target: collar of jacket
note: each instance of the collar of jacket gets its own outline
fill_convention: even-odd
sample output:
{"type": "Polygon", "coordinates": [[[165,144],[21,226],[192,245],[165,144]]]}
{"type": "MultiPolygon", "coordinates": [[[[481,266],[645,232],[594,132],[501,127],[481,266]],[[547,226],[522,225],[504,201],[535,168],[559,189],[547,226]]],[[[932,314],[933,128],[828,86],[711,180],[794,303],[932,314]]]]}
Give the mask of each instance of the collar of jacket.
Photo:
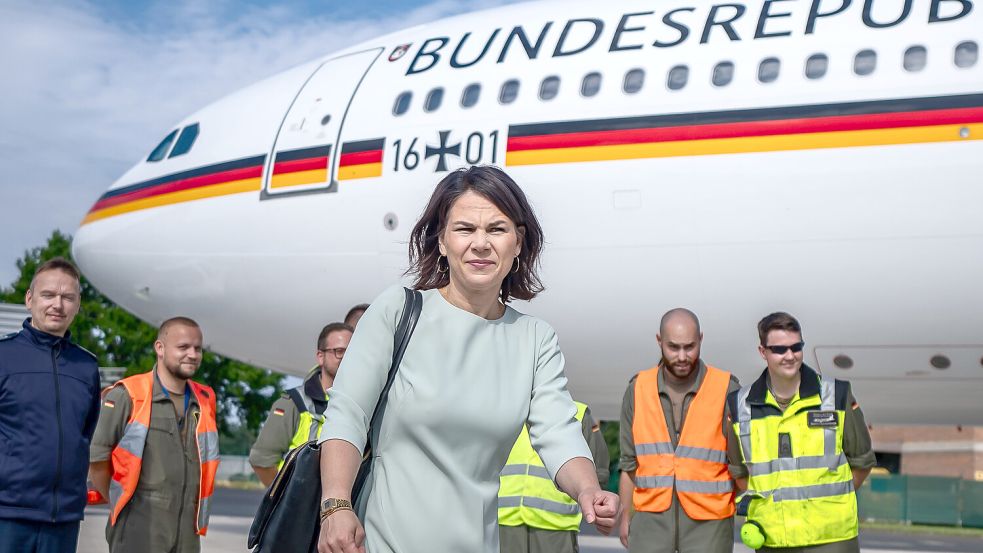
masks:
{"type": "MultiPolygon", "coordinates": [[[[800,398],[806,398],[820,394],[820,382],[819,375],[812,369],[803,363],[800,369],[800,384],[798,393],[800,398]]],[[[767,386],[768,370],[766,367],[761,375],[751,386],[748,396],[748,400],[749,404],[765,405],[767,394],[767,386]]]]}
{"type": "Polygon", "coordinates": [[[321,384],[320,377],[321,368],[318,365],[305,380],[303,389],[305,394],[314,402],[316,407],[320,407],[327,403],[326,393],[321,384]]]}
{"type": "Polygon", "coordinates": [[[69,345],[71,337],[70,331],[66,331],[65,337],[56,336],[42,331],[36,328],[31,323],[33,318],[27,317],[22,324],[23,328],[22,332],[27,337],[29,341],[39,347],[47,349],[62,349],[69,345]]]}

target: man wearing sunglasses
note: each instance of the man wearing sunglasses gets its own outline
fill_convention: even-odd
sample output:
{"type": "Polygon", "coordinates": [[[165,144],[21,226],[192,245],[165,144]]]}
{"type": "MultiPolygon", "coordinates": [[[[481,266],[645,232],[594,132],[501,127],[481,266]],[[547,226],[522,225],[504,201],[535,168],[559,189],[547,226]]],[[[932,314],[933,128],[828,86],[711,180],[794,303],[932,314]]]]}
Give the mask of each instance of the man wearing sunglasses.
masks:
{"type": "Polygon", "coordinates": [[[286,391],[274,404],[250,452],[249,461],[262,483],[268,487],[274,479],[287,452],[319,436],[323,421],[323,413],[327,405],[327,391],[332,385],[353,333],[352,327],[336,321],[324,327],[318,336],[315,355],[318,364],[309,374],[302,385],[286,391]]]}
{"type": "Polygon", "coordinates": [[[759,352],[768,367],[755,382],[727,396],[733,432],[728,436],[728,455],[731,473],[737,485],[750,498],[747,521],[741,533],[745,543],[759,551],[826,553],[859,552],[856,491],[875,465],[870,436],[862,413],[847,382],[823,376],[803,363],[804,345],[800,323],[788,313],[778,312],[767,316],[758,323],[759,352]]]}

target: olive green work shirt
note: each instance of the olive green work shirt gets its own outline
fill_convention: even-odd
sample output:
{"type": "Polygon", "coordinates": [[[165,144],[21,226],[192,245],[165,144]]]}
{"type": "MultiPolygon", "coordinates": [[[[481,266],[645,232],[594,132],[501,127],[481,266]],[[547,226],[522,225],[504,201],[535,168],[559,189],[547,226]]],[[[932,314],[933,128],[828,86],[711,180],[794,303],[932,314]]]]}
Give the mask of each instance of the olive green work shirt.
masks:
{"type": "MultiPolygon", "coordinates": [[[[674,489],[670,508],[663,512],[635,512],[632,517],[629,533],[629,553],[716,553],[733,551],[733,516],[720,520],[698,521],[691,519],[679,505],[677,496],[674,489]]],[[[664,366],[661,362],[657,381],[662,409],[665,416],[670,439],[675,449],[679,440],[689,407],[704,379],[707,371],[705,363],[700,359],[696,375],[688,389],[681,394],[682,402],[681,409],[673,404],[673,397],[679,397],[678,393],[668,393],[664,366]],[[676,412],[681,413],[680,421],[676,421],[676,412]]],[[[635,399],[635,383],[637,377],[632,377],[623,398],[620,426],[620,444],[621,448],[620,467],[621,471],[634,472],[638,467],[633,430],[635,399]]],[[[729,434],[729,414],[725,403],[721,418],[721,429],[724,436],[729,434]]],[[[732,373],[726,393],[740,389],[740,383],[732,373]]]]}
{"type": "MultiPolygon", "coordinates": [[[[200,416],[200,409],[194,394],[190,396],[184,424],[180,427],[175,405],[155,377],[153,386],[150,422],[143,453],[140,475],[136,491],[121,513],[115,526],[107,522],[106,536],[111,553],[147,552],[196,553],[200,550],[200,538],[196,533],[196,520],[200,481],[200,464],[195,432],[196,422],[200,416]]],[[[102,399],[100,415],[90,448],[90,462],[107,461],[122,437],[132,411],[132,402],[126,389],[122,385],[112,388],[102,399]]]]}
{"type": "MultiPolygon", "coordinates": [[[[249,461],[252,466],[265,468],[276,467],[289,451],[292,440],[300,425],[300,417],[301,413],[296,404],[285,391],[274,403],[266,420],[261,428],[258,436],[249,453],[249,461]]],[[[326,393],[321,386],[320,375],[320,369],[316,369],[309,374],[305,381],[299,388],[309,398],[317,397],[313,394],[320,394],[319,402],[327,401],[326,393]]]]}

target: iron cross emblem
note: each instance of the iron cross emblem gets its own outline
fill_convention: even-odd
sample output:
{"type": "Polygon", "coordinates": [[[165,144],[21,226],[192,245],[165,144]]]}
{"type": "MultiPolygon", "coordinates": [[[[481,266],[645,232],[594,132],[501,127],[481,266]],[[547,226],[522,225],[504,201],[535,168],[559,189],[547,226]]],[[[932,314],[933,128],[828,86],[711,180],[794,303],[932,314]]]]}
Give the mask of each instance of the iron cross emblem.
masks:
{"type": "Polygon", "coordinates": [[[451,154],[460,157],[461,142],[449,146],[447,142],[451,131],[439,131],[439,139],[440,143],[439,147],[434,147],[427,145],[425,151],[425,159],[435,156],[439,156],[435,172],[442,172],[447,171],[446,155],[451,154]]]}

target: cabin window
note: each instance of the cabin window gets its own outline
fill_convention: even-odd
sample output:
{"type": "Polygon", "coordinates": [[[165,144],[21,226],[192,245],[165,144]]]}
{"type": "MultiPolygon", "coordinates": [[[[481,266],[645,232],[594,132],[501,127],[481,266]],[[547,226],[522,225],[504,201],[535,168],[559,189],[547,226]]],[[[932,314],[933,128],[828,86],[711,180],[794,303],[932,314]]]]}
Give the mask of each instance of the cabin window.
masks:
{"type": "Polygon", "coordinates": [[[970,41],[966,41],[957,45],[955,50],[954,61],[955,65],[960,68],[968,68],[973,66],[977,63],[978,57],[978,47],[977,43],[970,41]]]}
{"type": "Polygon", "coordinates": [[[560,80],[558,76],[548,76],[541,82],[539,90],[539,99],[546,101],[551,100],[557,96],[559,89],[560,80]]]}
{"type": "Polygon", "coordinates": [[[714,86],[722,87],[727,85],[733,80],[734,67],[734,63],[729,61],[721,62],[714,67],[712,75],[712,82],[714,86]]]}
{"type": "Polygon", "coordinates": [[[758,70],[758,80],[762,83],[770,83],[775,81],[778,77],[780,69],[780,62],[777,58],[771,57],[773,58],[766,58],[760,62],[758,70]]]}
{"type": "Polygon", "coordinates": [[[412,92],[406,91],[397,96],[393,106],[392,113],[397,116],[402,115],[408,111],[412,97],[412,92]]]}
{"type": "Polygon", "coordinates": [[[644,82],[645,74],[644,70],[636,68],[628,71],[625,75],[623,86],[623,91],[627,94],[634,94],[638,92],[642,89],[644,82]]]}
{"type": "Polygon", "coordinates": [[[519,81],[515,79],[511,79],[505,82],[504,82],[501,88],[499,96],[499,100],[501,104],[510,104],[516,100],[519,88],[519,81]]]}
{"type": "Polygon", "coordinates": [[[148,162],[157,162],[163,159],[166,155],[177,134],[178,130],[175,129],[164,138],[153,150],[150,154],[147,159],[148,162]]]}
{"type": "Polygon", "coordinates": [[[872,74],[876,68],[876,53],[870,49],[865,49],[856,54],[854,62],[854,73],[859,76],[864,76],[872,74]]]}
{"type": "Polygon", "coordinates": [[[667,76],[667,88],[671,90],[679,90],[685,87],[688,81],[688,66],[684,65],[677,65],[670,69],[667,76]]]}
{"type": "Polygon", "coordinates": [[[814,80],[824,77],[828,69],[828,57],[824,54],[818,53],[812,55],[806,60],[805,71],[806,78],[814,80]]]}
{"type": "Polygon", "coordinates": [[[584,76],[581,86],[581,95],[585,97],[591,97],[595,95],[599,92],[602,78],[600,73],[596,72],[591,72],[584,76]]]}
{"type": "Polygon", "coordinates": [[[442,103],[444,92],[443,88],[438,87],[431,90],[427,95],[424,102],[424,112],[432,112],[438,109],[442,103]]]}
{"type": "Polygon", "coordinates": [[[473,107],[479,101],[481,86],[477,82],[469,85],[463,90],[461,100],[461,106],[465,108],[473,107]]]}
{"type": "Polygon", "coordinates": [[[922,70],[926,67],[927,61],[927,49],[923,46],[912,46],[905,51],[903,59],[903,66],[906,71],[911,72],[917,72],[922,70]]]}
{"type": "Polygon", "coordinates": [[[195,123],[185,127],[178,138],[173,149],[167,158],[171,158],[185,154],[191,149],[199,133],[199,123],[195,123]]]}

